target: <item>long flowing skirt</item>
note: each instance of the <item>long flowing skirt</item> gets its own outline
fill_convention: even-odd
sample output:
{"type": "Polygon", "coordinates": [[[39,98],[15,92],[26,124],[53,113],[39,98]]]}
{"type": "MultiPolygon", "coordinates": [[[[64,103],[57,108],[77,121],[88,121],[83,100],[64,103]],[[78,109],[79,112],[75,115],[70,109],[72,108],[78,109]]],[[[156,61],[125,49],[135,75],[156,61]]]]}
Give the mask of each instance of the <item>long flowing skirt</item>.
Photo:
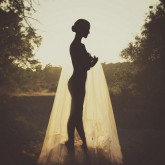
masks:
{"type": "Polygon", "coordinates": [[[66,149],[65,143],[68,139],[67,128],[67,124],[70,112],[71,101],[71,97],[68,88],[67,84],[70,77],[72,73],[72,70],[64,67],[61,74],[55,98],[46,133],[41,153],[38,162],[41,165],[99,165],[118,164],[122,164],[122,154],[117,132],[116,125],[111,102],[109,92],[103,70],[101,64],[97,64],[95,67],[91,68],[88,72],[86,84],[86,93],[83,108],[83,122],[88,149],[85,153],[81,146],[81,140],[77,132],[75,130],[75,150],[71,152],[66,149]]]}

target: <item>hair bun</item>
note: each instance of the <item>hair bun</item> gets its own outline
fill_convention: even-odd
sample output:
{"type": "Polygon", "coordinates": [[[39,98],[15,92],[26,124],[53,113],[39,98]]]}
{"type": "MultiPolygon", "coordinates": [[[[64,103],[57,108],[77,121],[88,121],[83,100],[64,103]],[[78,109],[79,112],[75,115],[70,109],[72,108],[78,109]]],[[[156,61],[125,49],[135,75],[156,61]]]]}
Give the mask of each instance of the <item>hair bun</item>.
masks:
{"type": "Polygon", "coordinates": [[[75,32],[76,32],[74,24],[72,27],[72,31],[75,32]]]}

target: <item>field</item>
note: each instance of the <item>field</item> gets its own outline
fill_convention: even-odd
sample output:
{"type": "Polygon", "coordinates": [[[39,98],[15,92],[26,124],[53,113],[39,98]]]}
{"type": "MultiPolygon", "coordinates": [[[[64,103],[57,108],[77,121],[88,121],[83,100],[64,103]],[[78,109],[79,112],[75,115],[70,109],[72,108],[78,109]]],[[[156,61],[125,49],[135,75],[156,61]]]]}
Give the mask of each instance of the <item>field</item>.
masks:
{"type": "MultiPolygon", "coordinates": [[[[0,113],[1,111],[0,120],[0,165],[36,165],[37,161],[42,145],[53,102],[55,96],[0,96],[0,113]]],[[[120,141],[122,150],[124,157],[124,165],[164,165],[165,163],[164,157],[165,151],[165,114],[161,108],[152,107],[135,107],[131,106],[129,107],[119,106],[118,101],[114,98],[112,98],[113,107],[120,141]]]]}

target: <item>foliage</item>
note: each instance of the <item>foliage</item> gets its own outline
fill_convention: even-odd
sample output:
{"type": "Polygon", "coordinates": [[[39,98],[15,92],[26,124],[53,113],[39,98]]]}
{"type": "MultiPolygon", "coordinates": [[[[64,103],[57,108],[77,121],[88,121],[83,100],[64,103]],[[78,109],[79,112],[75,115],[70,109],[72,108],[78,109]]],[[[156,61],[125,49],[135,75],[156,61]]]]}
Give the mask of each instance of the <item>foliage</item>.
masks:
{"type": "Polygon", "coordinates": [[[165,26],[165,5],[162,1],[156,8],[151,7],[150,6],[151,10],[145,21],[145,24],[143,25],[143,29],[141,33],[141,36],[136,36],[135,38],[135,42],[133,43],[129,43],[128,47],[121,52],[121,56],[131,61],[144,65],[148,65],[154,62],[163,60],[163,64],[164,62],[164,58],[165,48],[164,44],[165,40],[165,30],[164,32],[165,26]]]}
{"type": "Polygon", "coordinates": [[[134,81],[134,76],[135,76],[137,71],[133,64],[128,62],[124,62],[126,63],[107,64],[102,64],[104,71],[108,86],[108,87],[110,91],[113,95],[118,95],[132,93],[133,95],[134,86],[136,86],[135,82],[134,81]]]}
{"type": "MultiPolygon", "coordinates": [[[[12,82],[14,88],[14,92],[18,93],[22,93],[31,92],[31,93],[36,92],[44,93],[51,92],[56,92],[56,90],[61,72],[62,67],[55,67],[49,64],[42,69],[42,65],[38,65],[35,70],[28,68],[17,68],[15,72],[15,76],[13,77],[12,82]]],[[[132,63],[126,62],[127,63],[106,64],[102,64],[105,75],[110,93],[115,96],[124,95],[124,96],[129,95],[134,96],[132,95],[137,95],[137,92],[135,86],[136,86],[135,77],[137,70],[132,63]]]]}
{"type": "Polygon", "coordinates": [[[12,81],[12,77],[14,76],[14,72],[19,68],[17,67],[35,67],[38,63],[38,61],[34,59],[35,49],[35,48],[39,46],[41,41],[41,37],[36,33],[36,29],[33,28],[30,23],[30,19],[32,19],[31,14],[36,11],[33,7],[33,4],[31,0],[24,1],[22,0],[1,0],[0,3],[0,58],[0,84],[4,84],[8,83],[11,84],[10,81],[12,81]]]}
{"type": "Polygon", "coordinates": [[[162,102],[162,99],[165,95],[165,72],[164,68],[165,64],[165,29],[165,1],[161,0],[160,3],[156,7],[150,6],[150,11],[146,19],[140,36],[136,36],[135,41],[136,42],[133,42],[129,43],[128,47],[121,52],[121,56],[129,61],[133,61],[134,65],[138,67],[138,73],[136,76],[137,87],[140,93],[144,95],[146,99],[151,100],[149,101],[157,100],[162,102]]]}
{"type": "MultiPolygon", "coordinates": [[[[27,68],[25,69],[21,68],[20,67],[16,73],[15,78],[16,79],[13,79],[15,85],[14,90],[14,92],[19,93],[32,93],[37,92],[44,93],[55,92],[58,84],[59,76],[60,78],[61,68],[59,67],[54,67],[49,64],[42,69],[40,68],[35,70],[27,68]]],[[[37,67],[39,68],[39,66],[37,67]]]]}
{"type": "MultiPolygon", "coordinates": [[[[23,93],[30,92],[56,92],[56,90],[58,83],[61,71],[61,67],[55,67],[49,64],[42,69],[42,67],[38,65],[35,70],[28,68],[22,69],[24,68],[18,68],[16,72],[15,71],[15,76],[12,83],[14,84],[14,91],[18,93],[19,92],[23,93]]],[[[135,88],[136,84],[135,80],[135,76],[137,72],[137,70],[132,63],[126,62],[127,63],[106,64],[102,64],[105,75],[110,93],[115,96],[124,95],[130,95],[132,96],[138,94],[135,92],[137,92],[135,88]]]]}

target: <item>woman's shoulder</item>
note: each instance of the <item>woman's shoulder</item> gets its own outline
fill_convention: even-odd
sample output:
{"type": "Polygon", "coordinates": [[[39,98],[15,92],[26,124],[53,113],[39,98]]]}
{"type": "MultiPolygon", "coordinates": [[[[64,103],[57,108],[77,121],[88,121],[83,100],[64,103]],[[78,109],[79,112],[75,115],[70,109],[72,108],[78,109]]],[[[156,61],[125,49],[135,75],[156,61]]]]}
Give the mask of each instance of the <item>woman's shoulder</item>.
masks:
{"type": "Polygon", "coordinates": [[[70,46],[70,50],[79,50],[86,49],[84,44],[82,43],[78,43],[73,41],[70,46]]]}

